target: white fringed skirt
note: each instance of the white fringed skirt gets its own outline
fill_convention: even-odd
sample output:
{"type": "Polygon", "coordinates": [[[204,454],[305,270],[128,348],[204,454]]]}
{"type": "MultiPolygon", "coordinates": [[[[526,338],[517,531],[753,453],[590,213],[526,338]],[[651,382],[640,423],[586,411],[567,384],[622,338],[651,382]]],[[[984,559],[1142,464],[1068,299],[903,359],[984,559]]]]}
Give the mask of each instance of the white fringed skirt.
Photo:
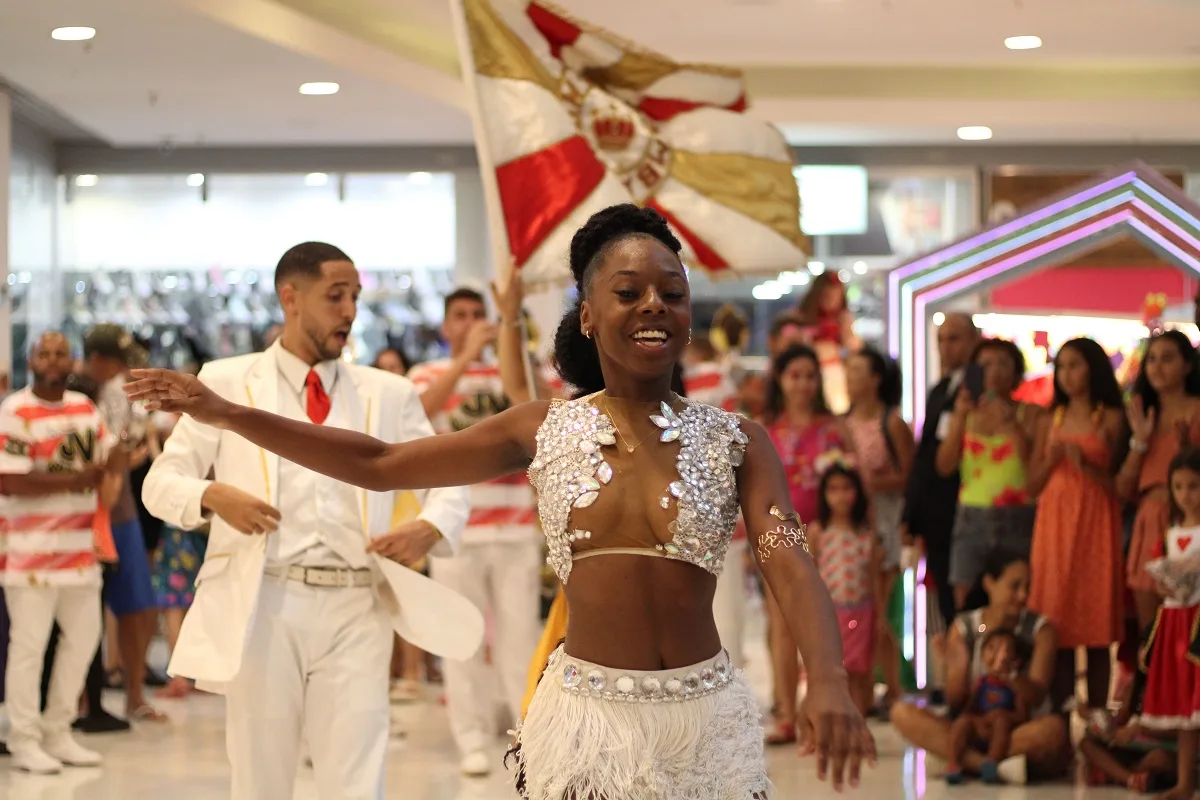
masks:
{"type": "Polygon", "coordinates": [[[727,652],[685,669],[646,672],[612,669],[572,658],[559,648],[553,652],[517,735],[515,751],[517,790],[527,800],[766,800],[769,784],[765,769],[759,711],[755,697],[742,672],[732,669],[727,652]]]}

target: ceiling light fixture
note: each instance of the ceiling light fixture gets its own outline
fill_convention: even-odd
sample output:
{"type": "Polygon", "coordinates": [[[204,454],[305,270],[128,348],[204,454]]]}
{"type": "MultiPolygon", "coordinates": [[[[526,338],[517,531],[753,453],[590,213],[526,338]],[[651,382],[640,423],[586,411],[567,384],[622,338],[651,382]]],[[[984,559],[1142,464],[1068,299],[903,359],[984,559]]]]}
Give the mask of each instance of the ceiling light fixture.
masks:
{"type": "Polygon", "coordinates": [[[1037,36],[1027,35],[1009,37],[1004,40],[1005,47],[1011,50],[1028,50],[1040,48],[1043,43],[1041,38],[1037,36]]]}
{"type": "Polygon", "coordinates": [[[329,176],[325,173],[316,172],[306,175],[305,180],[306,186],[313,187],[319,187],[327,185],[329,176]]]}
{"type": "Polygon", "coordinates": [[[98,176],[93,174],[82,174],[75,177],[75,185],[78,187],[93,187],[97,185],[98,181],[98,176]]]}
{"type": "Polygon", "coordinates": [[[52,30],[51,35],[52,39],[60,41],[83,41],[92,39],[96,36],[96,31],[93,27],[73,26],[71,27],[62,27],[52,30]]]}
{"type": "Polygon", "coordinates": [[[825,264],[820,261],[809,261],[807,265],[809,271],[814,275],[819,275],[824,273],[825,269],[825,264]]]}
{"type": "Polygon", "coordinates": [[[989,127],[983,126],[964,126],[957,129],[957,135],[959,139],[967,141],[981,141],[991,139],[993,135],[993,131],[989,127]]]}
{"type": "Polygon", "coordinates": [[[299,92],[303,95],[332,95],[337,93],[340,89],[340,85],[335,82],[311,82],[300,85],[299,92]]]}
{"type": "Polygon", "coordinates": [[[413,172],[408,175],[408,182],[414,185],[420,185],[422,186],[431,184],[433,176],[428,172],[413,172]]]}
{"type": "Polygon", "coordinates": [[[853,263],[853,270],[855,274],[861,275],[865,275],[868,270],[868,266],[866,262],[860,260],[853,263]]]}
{"type": "Polygon", "coordinates": [[[187,176],[186,182],[189,187],[200,187],[204,185],[205,181],[205,176],[201,173],[194,173],[187,176]]]}

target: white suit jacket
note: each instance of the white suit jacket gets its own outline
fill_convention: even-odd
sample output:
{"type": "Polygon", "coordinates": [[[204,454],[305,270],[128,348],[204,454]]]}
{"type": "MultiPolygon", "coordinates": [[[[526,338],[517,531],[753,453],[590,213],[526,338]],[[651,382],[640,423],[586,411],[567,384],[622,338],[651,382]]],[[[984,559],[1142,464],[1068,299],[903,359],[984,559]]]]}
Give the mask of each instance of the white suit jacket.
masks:
{"type": "MultiPolygon", "coordinates": [[[[202,681],[206,689],[218,691],[239,672],[244,645],[253,622],[265,563],[266,537],[244,535],[214,516],[204,562],[196,577],[196,598],[187,615],[168,672],[202,681]]],[[[200,503],[212,469],[216,480],[257,495],[278,508],[280,458],[231,433],[210,427],[183,416],[144,480],[143,499],[148,510],[164,522],[187,530],[204,522],[200,503]]],[[[375,590],[399,636],[429,652],[460,660],[473,656],[483,637],[483,618],[474,605],[450,589],[388,559],[372,557],[375,590]]],[[[435,435],[413,385],[406,379],[380,370],[338,362],[338,402],[346,408],[350,427],[390,443],[435,435]]],[[[279,371],[273,351],[209,362],[198,377],[223,398],[271,412],[277,411],[279,371]]],[[[451,556],[470,512],[466,488],[446,488],[417,493],[424,509],[419,516],[436,526],[445,537],[432,554],[451,556]]],[[[396,493],[370,493],[360,488],[356,494],[366,533],[375,537],[390,530],[396,493]]],[[[279,509],[286,519],[289,509],[279,509]]]]}

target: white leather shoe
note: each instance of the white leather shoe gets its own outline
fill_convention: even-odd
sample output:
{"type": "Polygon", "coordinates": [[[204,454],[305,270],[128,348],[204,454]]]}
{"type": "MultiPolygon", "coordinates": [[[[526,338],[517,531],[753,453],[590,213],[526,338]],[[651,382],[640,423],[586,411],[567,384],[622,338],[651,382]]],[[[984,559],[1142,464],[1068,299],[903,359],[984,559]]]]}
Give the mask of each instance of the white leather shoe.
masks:
{"type": "Polygon", "coordinates": [[[1000,778],[1006,785],[1023,786],[1028,783],[1027,761],[1026,756],[1020,755],[1005,759],[998,764],[997,771],[1000,778]]]}
{"type": "Polygon", "coordinates": [[[482,751],[473,751],[465,756],[461,762],[461,770],[463,774],[468,777],[483,777],[489,775],[491,771],[491,761],[486,752],[482,751]]]}
{"type": "Polygon", "coordinates": [[[13,769],[40,775],[48,775],[60,773],[63,767],[62,762],[50,755],[37,744],[23,744],[11,752],[13,769]]]}
{"type": "Polygon", "coordinates": [[[44,742],[42,748],[50,756],[65,765],[79,767],[92,767],[99,766],[102,762],[101,755],[80,745],[68,734],[64,734],[51,740],[44,742]]]}

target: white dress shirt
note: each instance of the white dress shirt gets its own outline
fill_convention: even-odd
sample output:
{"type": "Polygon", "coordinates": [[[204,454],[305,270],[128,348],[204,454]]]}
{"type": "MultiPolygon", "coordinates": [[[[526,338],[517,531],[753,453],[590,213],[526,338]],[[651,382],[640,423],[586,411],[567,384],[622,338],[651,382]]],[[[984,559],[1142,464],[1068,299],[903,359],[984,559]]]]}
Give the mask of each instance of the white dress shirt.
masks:
{"type": "MultiPolygon", "coordinates": [[[[268,538],[267,561],[269,565],[299,565],[310,567],[366,568],[368,564],[361,512],[357,505],[355,489],[349,485],[311,471],[286,460],[281,460],[279,466],[279,508],[281,515],[280,528],[268,538]]],[[[281,346],[270,348],[275,353],[279,372],[279,414],[293,419],[308,420],[306,381],[310,366],[281,346]]],[[[314,367],[331,401],[331,409],[324,425],[348,429],[349,416],[339,398],[336,362],[320,362],[314,367]]]]}

